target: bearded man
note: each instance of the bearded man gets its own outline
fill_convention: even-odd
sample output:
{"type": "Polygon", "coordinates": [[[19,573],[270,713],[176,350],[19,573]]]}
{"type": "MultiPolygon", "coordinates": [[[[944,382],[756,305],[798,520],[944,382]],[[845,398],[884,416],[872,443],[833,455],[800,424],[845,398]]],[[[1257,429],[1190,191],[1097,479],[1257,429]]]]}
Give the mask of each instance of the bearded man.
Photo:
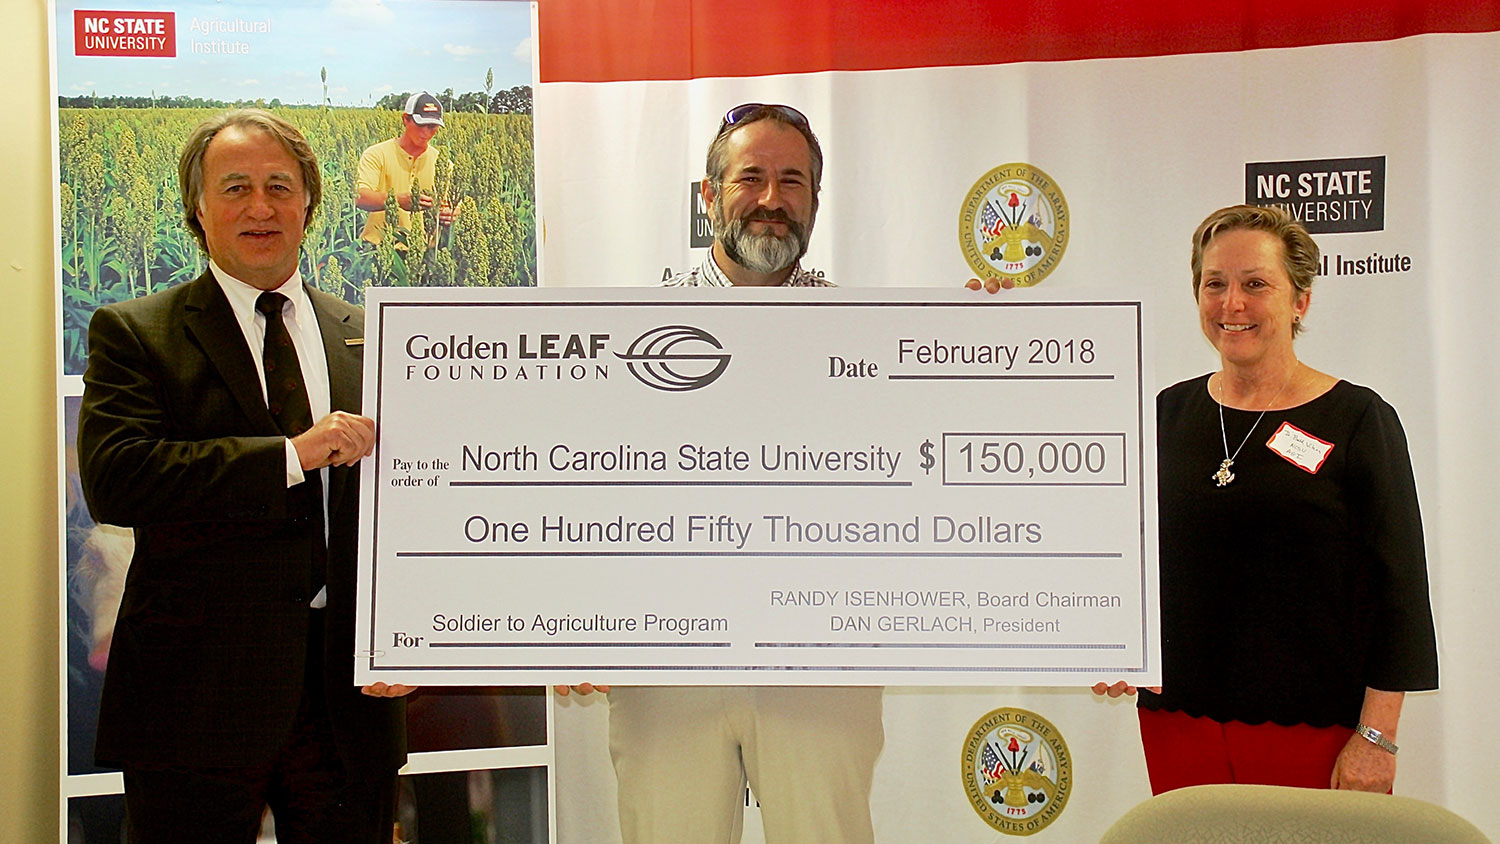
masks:
{"type": "Polygon", "coordinates": [[[823,161],[820,147],[804,115],[788,106],[748,103],[729,110],[708,150],[706,174],[699,190],[710,214],[715,239],[708,256],[698,268],[667,280],[664,286],[834,286],[819,275],[805,270],[798,263],[807,250],[818,207],[823,161]]]}
{"type": "MultiPolygon", "coordinates": [[[[740,841],[746,782],[759,803],[767,844],[871,844],[874,838],[869,807],[874,767],[883,745],[881,687],[700,686],[687,687],[596,687],[610,696],[610,750],[617,777],[623,844],[696,844],[740,841]]],[[[821,150],[805,116],[789,106],[748,103],[728,111],[709,150],[701,194],[709,210],[716,240],[701,266],[663,282],[667,286],[768,286],[825,287],[834,285],[800,266],[815,221],[823,166],[821,150]]],[[[586,683],[571,690],[586,694],[597,688],[586,683]]]]}

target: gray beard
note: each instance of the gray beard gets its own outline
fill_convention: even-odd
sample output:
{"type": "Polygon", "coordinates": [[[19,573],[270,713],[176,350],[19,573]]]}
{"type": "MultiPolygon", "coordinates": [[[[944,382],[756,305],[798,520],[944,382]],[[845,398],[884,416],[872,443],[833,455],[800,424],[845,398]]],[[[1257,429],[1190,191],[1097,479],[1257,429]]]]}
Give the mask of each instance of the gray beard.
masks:
{"type": "Polygon", "coordinates": [[[788,232],[784,237],[768,232],[757,234],[747,230],[752,219],[739,218],[725,223],[721,199],[716,196],[710,211],[710,218],[717,238],[730,260],[750,271],[763,274],[779,272],[793,266],[807,251],[809,238],[807,229],[784,215],[778,218],[788,223],[788,232]]]}

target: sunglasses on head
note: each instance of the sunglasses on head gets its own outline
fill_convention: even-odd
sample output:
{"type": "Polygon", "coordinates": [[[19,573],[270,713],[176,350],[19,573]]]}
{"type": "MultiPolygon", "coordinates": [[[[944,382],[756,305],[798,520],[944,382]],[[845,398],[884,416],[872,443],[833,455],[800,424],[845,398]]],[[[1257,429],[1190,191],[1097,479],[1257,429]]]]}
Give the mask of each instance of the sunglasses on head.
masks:
{"type": "Polygon", "coordinates": [[[717,134],[721,135],[727,130],[741,121],[763,109],[769,109],[784,117],[793,123],[804,128],[810,128],[810,123],[805,115],[793,107],[780,104],[745,103],[730,109],[724,116],[717,134]]]}

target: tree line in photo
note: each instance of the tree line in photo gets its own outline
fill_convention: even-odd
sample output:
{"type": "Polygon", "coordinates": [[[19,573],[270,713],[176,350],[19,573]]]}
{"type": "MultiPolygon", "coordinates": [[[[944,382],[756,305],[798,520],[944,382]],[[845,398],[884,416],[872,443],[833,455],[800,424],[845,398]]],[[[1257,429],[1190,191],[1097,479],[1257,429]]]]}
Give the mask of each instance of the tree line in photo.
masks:
{"type": "Polygon", "coordinates": [[[362,303],[364,286],[530,286],[536,283],[535,206],[530,88],[522,96],[513,89],[490,96],[527,111],[483,112],[484,94],[452,96],[451,89],[440,94],[456,107],[445,110],[445,128],[432,142],[440,149],[435,184],[414,186],[433,198],[435,207],[450,203],[457,211],[452,227],[438,238],[436,213],[412,213],[410,231],[396,231],[375,248],[359,238],[367,214],[355,207],[357,162],[364,148],[402,133],[400,106],[407,95],[390,95],[396,105],[377,109],[218,102],[179,108],[162,105],[177,98],[151,98],[156,107],[107,106],[79,108],[67,104],[80,98],[59,98],[59,153],[64,372],[81,373],[86,357],[86,327],[96,307],[152,293],[198,276],[207,262],[182,220],[176,169],[179,146],[196,124],[214,112],[232,106],[253,105],[273,108],[299,127],[312,145],[322,166],[323,199],[304,240],[301,271],[310,284],[355,303],[362,303]]]}
{"type": "MultiPolygon", "coordinates": [[[[266,101],[256,99],[226,100],[180,95],[170,96],[88,95],[58,96],[58,105],[62,109],[103,108],[224,108],[257,106],[271,109],[292,108],[318,108],[322,106],[283,103],[279,97],[266,101]]],[[[493,114],[532,114],[532,88],[524,85],[495,92],[470,92],[457,95],[451,87],[434,95],[442,102],[445,112],[483,112],[493,114]]],[[[399,110],[412,92],[386,94],[373,104],[376,109],[399,110]]]]}

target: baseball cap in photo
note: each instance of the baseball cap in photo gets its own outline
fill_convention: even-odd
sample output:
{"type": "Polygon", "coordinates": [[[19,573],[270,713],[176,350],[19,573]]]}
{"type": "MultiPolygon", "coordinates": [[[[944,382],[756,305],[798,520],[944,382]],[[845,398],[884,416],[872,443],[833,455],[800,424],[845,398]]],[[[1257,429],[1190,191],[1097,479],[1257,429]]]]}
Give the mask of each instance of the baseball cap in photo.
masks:
{"type": "Polygon", "coordinates": [[[443,126],[442,107],[438,100],[432,95],[424,91],[411,95],[405,104],[404,113],[412,118],[416,124],[443,126]]]}

